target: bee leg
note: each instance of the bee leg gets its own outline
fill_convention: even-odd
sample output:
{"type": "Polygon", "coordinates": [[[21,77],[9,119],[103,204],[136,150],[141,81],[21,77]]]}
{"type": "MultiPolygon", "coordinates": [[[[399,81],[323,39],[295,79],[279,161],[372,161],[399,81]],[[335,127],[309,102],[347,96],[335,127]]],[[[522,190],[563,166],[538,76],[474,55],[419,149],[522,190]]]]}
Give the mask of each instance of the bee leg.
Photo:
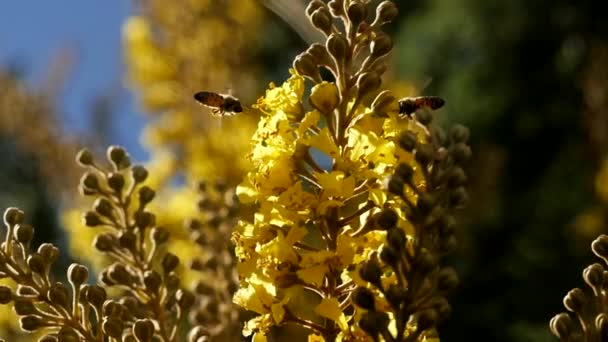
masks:
{"type": "Polygon", "coordinates": [[[211,110],[212,116],[217,117],[221,116],[221,109],[216,108],[211,110]]]}

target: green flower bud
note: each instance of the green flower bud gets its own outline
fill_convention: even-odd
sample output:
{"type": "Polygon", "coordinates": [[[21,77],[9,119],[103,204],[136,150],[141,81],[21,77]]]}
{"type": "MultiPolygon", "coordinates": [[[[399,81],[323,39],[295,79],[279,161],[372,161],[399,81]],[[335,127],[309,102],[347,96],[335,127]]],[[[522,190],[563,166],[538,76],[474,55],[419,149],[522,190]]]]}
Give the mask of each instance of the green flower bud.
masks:
{"type": "Polygon", "coordinates": [[[107,294],[104,288],[100,286],[96,285],[89,285],[86,292],[86,298],[88,302],[92,304],[95,308],[101,309],[105,302],[107,298],[107,294]]]}
{"type": "Polygon", "coordinates": [[[425,126],[427,126],[431,123],[433,119],[433,115],[432,114],[429,110],[424,110],[424,109],[416,112],[415,117],[416,121],[425,126]]]}
{"type": "Polygon", "coordinates": [[[119,338],[121,337],[123,332],[124,326],[123,322],[119,319],[111,317],[109,318],[104,318],[104,320],[102,324],[102,329],[104,333],[108,336],[115,338],[119,338]]]}
{"type": "Polygon", "coordinates": [[[83,221],[84,224],[89,227],[94,227],[102,224],[103,222],[97,214],[93,211],[89,211],[84,213],[82,217],[83,221]]]}
{"type": "Polygon", "coordinates": [[[391,177],[388,183],[388,187],[387,187],[389,192],[398,196],[403,196],[404,189],[405,185],[403,181],[400,177],[392,176],[394,177],[391,177]]]}
{"type": "Polygon", "coordinates": [[[580,313],[582,312],[587,301],[585,294],[583,290],[579,288],[575,288],[570,290],[563,300],[563,303],[566,309],[572,312],[576,313],[580,313]]]}
{"type": "Polygon", "coordinates": [[[167,253],[163,258],[161,263],[162,265],[163,271],[167,274],[173,271],[179,264],[179,259],[178,257],[171,253],[167,253]]]}
{"type": "Polygon", "coordinates": [[[195,300],[195,299],[194,295],[190,292],[182,289],[178,289],[176,292],[175,297],[179,306],[181,310],[186,311],[194,304],[195,300]]]}
{"type": "Polygon", "coordinates": [[[18,224],[15,229],[14,234],[15,239],[20,243],[24,244],[28,244],[33,238],[34,234],[34,229],[31,225],[25,224],[18,224]]]}
{"type": "Polygon", "coordinates": [[[437,312],[433,309],[426,309],[419,314],[417,320],[417,327],[419,331],[424,331],[433,328],[437,323],[439,319],[437,312]]]}
{"type": "Polygon", "coordinates": [[[385,34],[380,34],[370,43],[371,55],[374,58],[379,58],[384,56],[391,52],[393,47],[393,43],[389,36],[385,34]]]}
{"type": "Polygon", "coordinates": [[[318,65],[330,65],[331,61],[331,58],[325,45],[318,43],[312,43],[306,51],[312,58],[313,62],[318,65]]]}
{"type": "Polygon", "coordinates": [[[12,301],[13,298],[12,289],[6,286],[0,285],[0,304],[5,305],[3,304],[7,304],[12,301]]]}
{"type": "Polygon", "coordinates": [[[306,15],[310,17],[317,9],[322,8],[327,6],[320,0],[313,0],[311,1],[310,1],[306,8],[306,15]]]}
{"type": "MultiPolygon", "coordinates": [[[[378,94],[372,102],[371,107],[375,114],[381,117],[387,117],[387,112],[398,112],[398,103],[396,99],[389,90],[384,90],[378,94]]],[[[375,73],[380,74],[379,71],[375,73]]]]}
{"type": "Polygon", "coordinates": [[[113,145],[115,146],[110,146],[107,150],[107,156],[108,160],[112,163],[116,170],[121,170],[126,168],[131,165],[130,158],[125,149],[119,146],[113,145]]]}
{"type": "Polygon", "coordinates": [[[359,274],[362,279],[379,287],[381,286],[380,279],[382,272],[381,267],[375,259],[373,259],[366,262],[361,266],[359,270],[359,274]]]}
{"type": "Polygon", "coordinates": [[[326,44],[327,50],[334,59],[338,65],[342,64],[346,55],[347,45],[348,43],[342,35],[333,33],[327,38],[326,44]]]}
{"type": "Polygon", "coordinates": [[[380,3],[376,9],[376,18],[373,22],[380,25],[394,21],[398,15],[398,10],[396,5],[391,1],[384,1],[380,3]]]}
{"type": "Polygon", "coordinates": [[[148,290],[152,293],[156,293],[159,289],[161,284],[162,284],[162,279],[159,273],[153,270],[149,270],[144,273],[144,284],[148,290]]]}
{"type": "Polygon", "coordinates": [[[148,175],[148,171],[144,166],[138,165],[136,165],[131,168],[131,176],[136,183],[141,183],[145,181],[147,179],[148,175]]]}
{"type": "Polygon", "coordinates": [[[104,233],[96,236],[93,242],[93,246],[98,250],[102,252],[108,252],[112,250],[116,247],[117,244],[114,235],[113,235],[109,233],[104,233]]]}
{"type": "Polygon", "coordinates": [[[465,143],[469,140],[470,133],[469,129],[462,125],[458,124],[453,126],[450,130],[450,136],[451,140],[455,143],[465,143]]]}
{"type": "Polygon", "coordinates": [[[593,253],[597,255],[599,257],[604,259],[608,259],[608,235],[606,235],[602,234],[592,242],[592,245],[591,245],[593,253]]]}
{"type": "Polygon", "coordinates": [[[550,328],[553,334],[560,338],[562,340],[567,340],[571,335],[573,331],[573,323],[571,317],[566,313],[560,313],[552,318],[550,322],[550,328]]]}
{"type": "Polygon", "coordinates": [[[67,272],[69,281],[75,288],[79,288],[81,284],[83,284],[88,278],[89,272],[88,274],[88,269],[84,266],[76,263],[72,263],[69,267],[67,272]]]}
{"type": "Polygon", "coordinates": [[[394,268],[396,268],[400,262],[400,258],[398,252],[393,248],[389,246],[384,246],[381,251],[379,256],[380,256],[381,261],[388,265],[389,265],[394,268]]]}
{"type": "Polygon", "coordinates": [[[363,97],[372,92],[373,92],[379,88],[381,84],[381,79],[376,72],[370,71],[372,72],[365,72],[360,74],[357,80],[358,97],[363,97]]]}
{"type": "Polygon", "coordinates": [[[344,0],[332,0],[328,2],[328,7],[332,16],[337,17],[344,15],[344,8],[343,6],[344,0]]]}
{"type": "Polygon", "coordinates": [[[40,275],[44,275],[46,274],[46,270],[47,264],[45,263],[45,259],[40,255],[37,253],[32,253],[27,259],[27,264],[31,271],[40,275]]]}
{"type": "Polygon", "coordinates": [[[118,284],[132,286],[134,281],[135,281],[134,277],[130,271],[129,271],[125,265],[117,262],[113,264],[108,268],[108,274],[111,280],[112,280],[118,284]]]}
{"type": "Polygon", "coordinates": [[[460,165],[467,161],[471,158],[472,154],[470,147],[463,143],[456,143],[449,148],[449,152],[450,154],[454,159],[456,163],[460,165]]]}
{"type": "Polygon", "coordinates": [[[68,290],[62,283],[54,283],[48,291],[47,295],[51,302],[55,305],[67,308],[70,302],[70,298],[68,290]]]}
{"type": "Polygon", "coordinates": [[[416,135],[412,132],[410,131],[406,131],[402,133],[401,134],[399,138],[399,146],[403,149],[407,151],[411,152],[416,148],[417,144],[417,139],[416,135]]]}
{"type": "Polygon", "coordinates": [[[396,228],[389,229],[387,235],[387,241],[389,245],[393,248],[398,251],[400,251],[405,248],[405,245],[407,240],[405,234],[401,228],[395,227],[396,228]]]}
{"type": "Polygon", "coordinates": [[[449,267],[445,267],[440,270],[437,276],[437,287],[439,291],[445,292],[449,292],[456,288],[459,283],[458,274],[453,268],[449,267]]]}
{"type": "Polygon", "coordinates": [[[135,322],[132,329],[133,334],[139,342],[148,342],[152,341],[152,337],[154,334],[155,328],[154,330],[154,325],[151,320],[147,319],[140,319],[135,322]]]}
{"type": "Polygon", "coordinates": [[[380,213],[377,218],[377,224],[383,229],[387,230],[392,228],[396,226],[399,218],[397,214],[394,210],[390,209],[383,209],[380,213]]]}
{"type": "Polygon", "coordinates": [[[58,342],[80,342],[81,340],[80,336],[71,328],[64,326],[63,326],[57,334],[57,338],[58,342]]]}
{"type": "Polygon", "coordinates": [[[409,183],[412,181],[414,174],[414,170],[412,166],[410,164],[406,163],[400,163],[397,167],[395,171],[395,175],[403,180],[404,182],[409,183]]]}
{"type": "Polygon", "coordinates": [[[165,243],[167,242],[169,238],[169,234],[167,230],[161,227],[156,227],[152,229],[152,234],[151,232],[152,239],[156,245],[160,245],[165,243]]]}
{"type": "Polygon", "coordinates": [[[315,80],[319,78],[319,70],[315,61],[313,57],[308,53],[306,52],[301,54],[294,59],[293,67],[300,75],[308,77],[315,80]]]}
{"type": "Polygon", "coordinates": [[[117,193],[121,193],[125,183],[124,177],[123,175],[119,173],[114,172],[109,174],[107,180],[109,187],[117,193]]]}
{"type": "Polygon", "coordinates": [[[450,206],[454,208],[461,208],[465,206],[468,202],[469,198],[467,193],[464,187],[459,187],[450,193],[449,199],[450,201],[450,206]]]}
{"type": "Polygon", "coordinates": [[[137,238],[135,234],[131,231],[123,231],[122,233],[121,231],[119,238],[118,237],[119,246],[126,249],[130,250],[134,250],[136,244],[137,238]]]}
{"type": "Polygon", "coordinates": [[[147,211],[137,211],[134,216],[136,226],[142,230],[152,226],[156,224],[156,219],[155,215],[147,211]]]}
{"type": "Polygon", "coordinates": [[[140,188],[138,192],[140,204],[142,207],[144,206],[153,200],[155,196],[155,191],[151,189],[151,188],[147,186],[144,186],[140,188]]]}
{"type": "Polygon", "coordinates": [[[20,317],[19,322],[20,320],[20,326],[22,330],[29,332],[33,332],[37,330],[46,326],[43,319],[41,317],[33,315],[28,315],[26,316],[20,317]]]}
{"type": "Polygon", "coordinates": [[[603,273],[604,269],[598,262],[587,267],[583,272],[583,277],[586,283],[592,288],[597,290],[601,292],[603,283],[603,273]]]}
{"type": "Polygon", "coordinates": [[[314,11],[310,17],[310,19],[314,27],[321,31],[327,35],[330,35],[332,30],[332,19],[327,8],[323,7],[319,7],[314,11]]]}
{"type": "Polygon", "coordinates": [[[432,161],[434,156],[434,152],[433,147],[429,144],[419,144],[416,149],[415,152],[415,158],[422,166],[426,166],[432,161]]]}
{"type": "Polygon", "coordinates": [[[78,164],[82,166],[89,166],[93,165],[94,161],[94,159],[92,153],[87,149],[81,149],[77,154],[77,155],[76,159],[78,164]]]}
{"type": "Polygon", "coordinates": [[[358,287],[354,290],[352,300],[354,304],[366,310],[375,310],[375,299],[373,293],[368,289],[364,287],[358,287]]]}
{"type": "Polygon", "coordinates": [[[22,223],[24,219],[24,212],[17,208],[13,207],[10,207],[5,210],[4,215],[4,223],[8,226],[14,226],[14,225],[22,223]]]}
{"type": "Polygon", "coordinates": [[[406,290],[400,286],[395,284],[391,284],[393,285],[390,285],[385,294],[386,299],[393,308],[399,308],[401,304],[405,299],[407,295],[407,290],[406,290]]]}
{"type": "Polygon", "coordinates": [[[453,167],[449,172],[447,176],[447,181],[448,187],[452,188],[453,189],[463,185],[466,183],[467,179],[466,175],[463,169],[459,167],[453,167]]]}
{"type": "Polygon", "coordinates": [[[21,316],[36,314],[38,313],[38,311],[35,306],[33,300],[34,299],[26,298],[22,298],[18,297],[14,299],[14,309],[17,314],[21,316]]]}
{"type": "Polygon", "coordinates": [[[363,3],[356,1],[352,1],[349,5],[347,9],[347,16],[355,28],[366,18],[367,14],[367,7],[363,3]]]}
{"type": "MultiPolygon", "coordinates": [[[[113,208],[112,203],[107,199],[102,197],[98,197],[95,201],[93,205],[93,210],[100,215],[106,217],[113,217],[113,208]]],[[[86,216],[85,219],[86,221],[86,216]]]]}

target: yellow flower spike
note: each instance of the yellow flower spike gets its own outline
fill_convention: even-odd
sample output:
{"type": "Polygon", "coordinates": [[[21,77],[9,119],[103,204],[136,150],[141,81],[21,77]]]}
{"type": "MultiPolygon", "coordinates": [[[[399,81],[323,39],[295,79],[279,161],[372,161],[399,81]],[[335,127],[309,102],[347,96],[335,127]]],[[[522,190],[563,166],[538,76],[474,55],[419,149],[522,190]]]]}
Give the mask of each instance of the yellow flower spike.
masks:
{"type": "Polygon", "coordinates": [[[299,279],[303,280],[307,284],[318,286],[322,286],[325,275],[329,270],[328,266],[324,264],[319,265],[311,266],[300,269],[296,273],[299,279]]]}
{"type": "Polygon", "coordinates": [[[302,107],[301,99],[304,93],[304,78],[291,70],[292,76],[279,87],[277,87],[273,84],[271,84],[264,97],[260,98],[255,106],[264,113],[270,115],[277,112],[281,112],[285,113],[290,121],[294,122],[300,120],[304,114],[303,105],[302,107]]]}
{"type": "Polygon", "coordinates": [[[334,159],[339,158],[340,154],[340,151],[331,136],[331,134],[326,127],[321,129],[318,135],[316,135],[304,140],[310,146],[318,149],[334,159]]]}
{"type": "Polygon", "coordinates": [[[344,314],[340,308],[340,304],[336,298],[324,298],[319,305],[316,306],[314,312],[323,317],[330,319],[336,323],[342,331],[348,330],[348,324],[346,318],[344,314]]]}
{"type": "Polygon", "coordinates": [[[350,176],[346,177],[344,172],[340,171],[333,171],[329,173],[319,174],[316,175],[317,181],[323,188],[322,198],[338,198],[343,200],[347,199],[352,196],[354,191],[355,185],[355,181],[354,177],[350,176]]]}
{"type": "Polygon", "coordinates": [[[152,111],[158,111],[173,106],[181,99],[180,92],[181,87],[176,82],[159,82],[146,87],[142,97],[142,104],[148,109],[152,111]]]}
{"type": "Polygon", "coordinates": [[[339,95],[337,87],[334,83],[327,82],[323,82],[314,86],[311,90],[311,94],[309,98],[310,104],[317,110],[325,115],[327,115],[333,111],[337,106],[339,102],[339,95]]]}

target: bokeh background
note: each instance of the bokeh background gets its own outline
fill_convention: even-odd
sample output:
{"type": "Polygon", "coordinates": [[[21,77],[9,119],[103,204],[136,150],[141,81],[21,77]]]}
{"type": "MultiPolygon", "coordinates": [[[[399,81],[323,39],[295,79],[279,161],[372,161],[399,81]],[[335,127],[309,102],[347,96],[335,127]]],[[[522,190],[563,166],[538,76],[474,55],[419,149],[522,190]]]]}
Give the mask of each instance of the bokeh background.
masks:
{"type": "MultiPolygon", "coordinates": [[[[436,119],[446,124],[460,122],[471,128],[474,159],[468,168],[472,203],[460,216],[459,250],[449,261],[459,270],[462,286],[452,299],[453,317],[440,329],[441,341],[552,341],[547,321],[562,309],[562,298],[568,290],[582,283],[581,270],[593,260],[588,244],[598,235],[605,232],[608,216],[608,28],[599,1],[541,0],[399,0],[400,19],[388,28],[396,43],[387,85],[408,96],[419,93],[445,97],[447,106],[436,113],[436,119]]],[[[86,2],[71,0],[52,2],[26,0],[1,3],[0,18],[0,206],[18,205],[27,211],[37,230],[38,241],[54,241],[67,247],[81,237],[65,217],[70,208],[76,206],[78,173],[72,155],[84,145],[101,152],[108,143],[126,146],[134,159],[156,165],[158,186],[184,199],[169,206],[183,206],[188,196],[180,190],[196,180],[228,175],[222,166],[245,150],[255,118],[219,122],[208,118],[208,112],[192,103],[191,94],[196,90],[232,91],[247,103],[253,103],[270,81],[283,81],[292,58],[316,37],[301,13],[305,1],[234,1],[212,0],[86,2]]],[[[238,183],[240,166],[227,178],[230,184],[238,183]]],[[[74,253],[64,255],[65,260],[84,258],[74,253]]],[[[10,323],[1,331],[11,333],[10,323]]]]}

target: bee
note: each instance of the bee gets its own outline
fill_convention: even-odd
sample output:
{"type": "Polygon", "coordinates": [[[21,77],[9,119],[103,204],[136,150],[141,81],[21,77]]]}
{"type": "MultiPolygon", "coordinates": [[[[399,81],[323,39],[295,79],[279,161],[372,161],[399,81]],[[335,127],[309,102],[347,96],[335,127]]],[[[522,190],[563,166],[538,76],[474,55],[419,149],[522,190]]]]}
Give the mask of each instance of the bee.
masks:
{"type": "Polygon", "coordinates": [[[424,108],[428,108],[432,110],[436,110],[442,107],[446,103],[442,98],[435,96],[419,96],[417,97],[407,97],[402,99],[398,101],[399,107],[399,114],[408,116],[409,118],[414,113],[420,109],[424,108]]]}
{"type": "Polygon", "coordinates": [[[230,95],[204,91],[201,91],[194,94],[194,99],[199,103],[211,109],[212,115],[219,117],[235,115],[243,112],[243,107],[238,99],[230,95]]]}

